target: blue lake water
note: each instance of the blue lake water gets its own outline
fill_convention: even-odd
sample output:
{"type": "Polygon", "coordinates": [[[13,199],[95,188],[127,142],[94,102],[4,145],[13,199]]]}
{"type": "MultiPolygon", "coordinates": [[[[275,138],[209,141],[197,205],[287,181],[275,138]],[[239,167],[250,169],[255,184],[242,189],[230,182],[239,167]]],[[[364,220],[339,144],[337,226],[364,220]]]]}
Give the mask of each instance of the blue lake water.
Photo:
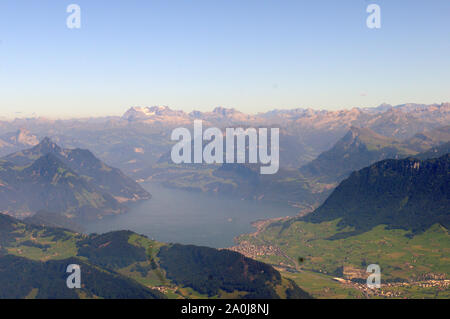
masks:
{"type": "Polygon", "coordinates": [[[129,213],[104,219],[86,226],[88,232],[102,233],[114,230],[129,230],[146,235],[150,238],[164,242],[201,245],[218,248],[231,247],[234,243],[233,239],[240,234],[253,232],[255,229],[250,224],[256,220],[288,216],[294,216],[298,213],[297,209],[286,205],[256,201],[249,201],[226,198],[213,195],[166,188],[154,183],[146,183],[142,185],[153,195],[153,199],[133,205],[129,213]]]}

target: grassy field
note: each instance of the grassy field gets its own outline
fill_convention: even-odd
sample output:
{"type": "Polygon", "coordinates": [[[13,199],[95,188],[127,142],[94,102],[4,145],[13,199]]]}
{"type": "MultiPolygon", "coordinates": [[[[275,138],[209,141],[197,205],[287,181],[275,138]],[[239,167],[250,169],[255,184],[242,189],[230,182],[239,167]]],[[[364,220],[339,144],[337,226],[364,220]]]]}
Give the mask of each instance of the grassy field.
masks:
{"type": "Polygon", "coordinates": [[[301,287],[309,293],[316,298],[338,298],[342,299],[351,298],[363,298],[363,294],[359,290],[350,287],[346,287],[340,283],[336,281],[330,276],[325,275],[309,271],[301,271],[303,272],[296,273],[282,272],[283,277],[291,279],[295,282],[301,287]]]}
{"type": "MultiPolygon", "coordinates": [[[[316,297],[321,298],[331,297],[336,298],[357,298],[362,296],[357,290],[343,285],[332,278],[337,277],[357,281],[365,280],[369,274],[365,272],[369,264],[378,264],[381,268],[382,282],[388,283],[400,281],[407,282],[418,282],[435,279],[448,279],[450,272],[450,237],[447,229],[438,224],[434,225],[424,232],[413,236],[409,231],[397,229],[388,229],[383,225],[378,226],[365,233],[341,239],[330,239],[331,236],[353,230],[349,228],[338,231],[336,226],[339,220],[314,224],[301,221],[289,222],[273,222],[257,234],[242,235],[238,239],[240,243],[248,243],[257,247],[275,246],[279,252],[263,254],[255,258],[284,269],[289,268],[296,269],[297,272],[284,271],[283,276],[293,279],[298,285],[316,297]]],[[[449,293],[435,287],[413,287],[391,287],[387,290],[400,293],[405,296],[417,298],[439,297],[448,296],[449,293]]]]}
{"type": "MultiPolygon", "coordinates": [[[[17,235],[16,242],[11,245],[7,248],[8,253],[13,255],[25,257],[34,260],[38,261],[59,260],[68,258],[76,255],[77,253],[76,243],[82,236],[74,233],[62,231],[63,236],[66,236],[60,240],[55,240],[55,235],[47,232],[44,230],[38,230],[28,231],[23,227],[19,226],[15,232],[17,235]]],[[[57,236],[61,236],[60,232],[57,236]]]]}

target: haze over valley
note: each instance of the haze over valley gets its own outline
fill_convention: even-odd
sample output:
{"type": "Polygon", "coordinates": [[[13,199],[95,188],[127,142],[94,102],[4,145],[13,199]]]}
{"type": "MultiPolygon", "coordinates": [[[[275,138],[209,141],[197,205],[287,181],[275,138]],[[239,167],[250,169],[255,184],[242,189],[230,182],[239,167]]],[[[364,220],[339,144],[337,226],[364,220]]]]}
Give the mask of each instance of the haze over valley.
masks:
{"type": "MultiPolygon", "coordinates": [[[[448,158],[450,143],[450,103],[428,105],[411,104],[333,111],[305,109],[279,110],[253,115],[245,114],[234,109],[217,108],[210,112],[177,112],[167,107],[132,107],[120,117],[50,120],[43,118],[18,119],[0,122],[0,256],[0,262],[6,267],[20,264],[26,270],[24,279],[40,269],[52,269],[70,261],[88,267],[106,268],[105,280],[113,280],[116,287],[87,286],[75,295],[47,289],[46,284],[54,275],[49,271],[37,287],[17,278],[17,289],[10,289],[6,297],[100,297],[104,296],[152,298],[227,297],[239,298],[382,297],[430,297],[448,298],[449,209],[450,173],[448,158]],[[280,129],[280,170],[274,175],[260,175],[259,164],[174,164],[169,153],[174,143],[170,137],[172,130],[179,127],[191,129],[193,121],[201,119],[206,127],[230,128],[275,127],[280,129]],[[384,287],[378,291],[368,290],[361,282],[365,280],[365,267],[369,262],[383,265],[384,287]],[[242,267],[256,272],[263,267],[266,278],[236,276],[242,267]],[[216,261],[229,259],[235,270],[207,274],[211,267],[227,266],[216,261]],[[192,265],[194,273],[186,273],[186,265],[192,265]],[[228,279],[212,281],[226,273],[228,279]],[[311,286],[311,278],[320,283],[311,286]]],[[[5,281],[10,274],[0,271],[0,281],[5,281]]]]}

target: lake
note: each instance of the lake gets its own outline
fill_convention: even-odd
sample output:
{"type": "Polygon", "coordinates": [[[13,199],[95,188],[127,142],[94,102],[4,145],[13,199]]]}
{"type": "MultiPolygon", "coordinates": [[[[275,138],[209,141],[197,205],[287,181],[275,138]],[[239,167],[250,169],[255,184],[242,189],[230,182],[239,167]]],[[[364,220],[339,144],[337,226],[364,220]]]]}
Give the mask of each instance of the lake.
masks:
{"type": "Polygon", "coordinates": [[[154,183],[145,183],[141,185],[154,196],[151,200],[138,203],[132,206],[129,213],[107,218],[86,226],[88,232],[102,233],[114,230],[130,230],[147,236],[155,240],[171,243],[193,244],[218,248],[231,247],[234,243],[233,239],[239,235],[252,232],[256,229],[250,224],[256,220],[279,217],[294,216],[298,213],[298,209],[287,205],[257,201],[251,201],[219,197],[220,196],[174,189],[170,189],[154,183]]]}

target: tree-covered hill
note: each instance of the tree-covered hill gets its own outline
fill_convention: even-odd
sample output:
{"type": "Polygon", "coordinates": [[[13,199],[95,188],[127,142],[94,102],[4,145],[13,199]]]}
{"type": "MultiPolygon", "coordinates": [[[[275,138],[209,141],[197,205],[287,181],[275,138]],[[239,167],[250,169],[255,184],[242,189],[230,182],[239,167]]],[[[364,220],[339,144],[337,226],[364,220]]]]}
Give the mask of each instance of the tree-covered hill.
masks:
{"type": "Polygon", "coordinates": [[[132,280],[112,271],[102,269],[78,258],[71,258],[60,260],[53,260],[45,262],[31,260],[26,258],[10,255],[0,257],[0,295],[0,299],[15,299],[26,298],[49,299],[105,298],[110,299],[161,299],[166,297],[159,292],[145,287],[132,280]],[[67,265],[75,264],[79,265],[82,272],[82,285],[81,289],[71,289],[67,288],[66,280],[69,274],[66,273],[67,265]]]}
{"type": "Polygon", "coordinates": [[[281,277],[280,273],[271,266],[255,261],[235,252],[195,246],[170,245],[154,241],[130,231],[118,231],[101,234],[84,235],[63,229],[28,224],[6,215],[0,214],[0,286],[9,288],[0,294],[0,298],[22,298],[26,297],[41,298],[155,298],[166,296],[173,298],[211,297],[220,298],[309,298],[308,294],[291,281],[281,277]],[[68,290],[65,280],[68,275],[64,271],[69,264],[80,264],[82,274],[82,290],[68,290]],[[164,295],[159,294],[156,290],[162,291],[164,295]]]}
{"type": "Polygon", "coordinates": [[[99,235],[92,235],[83,240],[77,242],[78,251],[78,255],[88,258],[89,260],[98,265],[111,269],[118,269],[123,268],[137,262],[147,261],[148,257],[144,247],[134,245],[129,242],[130,236],[134,234],[130,231],[117,231],[99,235]]]}
{"type": "Polygon", "coordinates": [[[423,159],[412,158],[383,160],[353,173],[339,185],[322,205],[309,215],[269,222],[254,234],[240,236],[235,250],[243,252],[265,252],[253,256],[261,261],[285,268],[285,276],[293,279],[314,297],[357,296],[369,293],[364,287],[368,274],[366,270],[368,265],[377,263],[382,269],[382,289],[369,292],[371,296],[419,298],[449,298],[448,290],[450,242],[449,230],[450,222],[450,153],[433,159],[446,147],[443,146],[415,156],[423,159]],[[336,283],[336,276],[339,282],[348,282],[343,284],[336,283]],[[316,278],[320,282],[313,282],[311,278],[316,278]]]}
{"type": "Polygon", "coordinates": [[[316,223],[334,220],[340,218],[339,227],[345,227],[349,226],[354,228],[353,233],[361,233],[381,224],[385,224],[392,228],[399,228],[411,230],[415,232],[422,232],[434,224],[439,223],[448,229],[450,225],[450,153],[439,158],[422,161],[414,158],[409,158],[401,160],[384,160],[354,173],[340,184],[323,204],[319,208],[309,215],[305,216],[302,220],[316,223]]]}
{"type": "MultiPolygon", "coordinates": [[[[215,296],[222,290],[231,294],[235,290],[247,292],[244,298],[264,298],[269,299],[276,298],[280,298],[276,290],[276,286],[283,284],[280,273],[270,266],[266,264],[253,260],[233,251],[225,250],[218,250],[206,247],[200,247],[189,245],[176,245],[165,246],[161,248],[158,256],[160,260],[161,267],[166,271],[167,277],[179,285],[191,287],[195,290],[203,294],[210,296],[215,296]]],[[[291,282],[291,286],[287,288],[286,293],[288,297],[299,298],[311,298],[308,294],[291,282]]]]}

